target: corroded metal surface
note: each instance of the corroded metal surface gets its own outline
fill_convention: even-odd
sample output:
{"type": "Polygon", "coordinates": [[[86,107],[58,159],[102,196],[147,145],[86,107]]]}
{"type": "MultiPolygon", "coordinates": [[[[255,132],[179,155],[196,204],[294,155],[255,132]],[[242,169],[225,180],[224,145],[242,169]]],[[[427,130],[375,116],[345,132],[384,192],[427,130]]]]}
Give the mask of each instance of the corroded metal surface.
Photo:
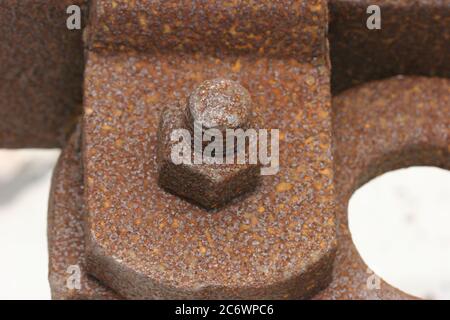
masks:
{"type": "Polygon", "coordinates": [[[53,175],[49,201],[48,218],[49,273],[49,279],[53,299],[113,299],[119,297],[86,273],[85,261],[84,220],[85,214],[83,196],[83,172],[81,166],[81,146],[80,131],[76,129],[60,157],[53,175]],[[80,287],[76,287],[78,279],[80,287]],[[72,275],[74,281],[69,281],[72,275]]]}
{"type": "MultiPolygon", "coordinates": [[[[449,79],[397,78],[366,84],[335,97],[332,131],[330,103],[330,67],[326,37],[327,27],[327,5],[324,0],[278,1],[123,1],[91,0],[90,23],[85,33],[88,58],[86,73],[83,133],[76,131],[63,153],[54,174],[49,209],[50,280],[53,297],[58,299],[175,298],[238,298],[405,299],[412,298],[382,282],[379,289],[370,289],[367,284],[370,273],[354,247],[348,228],[346,206],[351,193],[366,181],[385,171],[414,164],[426,164],[449,168],[449,79]],[[162,190],[157,184],[156,133],[162,108],[188,98],[191,91],[204,80],[224,77],[239,81],[247,88],[265,127],[281,129],[280,173],[265,178],[253,192],[212,214],[162,190]],[[80,288],[71,288],[69,277],[81,271],[80,288]],[[334,133],[334,161],[330,141],[334,133]]],[[[80,110],[83,57],[80,31],[68,31],[65,27],[67,5],[78,4],[87,12],[87,0],[57,1],[3,0],[0,6],[0,80],[0,147],[61,147],[77,122],[80,110]]],[[[365,29],[369,0],[330,0],[330,31],[333,91],[337,92],[356,84],[401,73],[450,76],[449,50],[450,0],[378,1],[382,11],[382,30],[365,29]]]]}
{"type": "MultiPolygon", "coordinates": [[[[61,146],[73,128],[80,112],[83,63],[81,31],[69,31],[65,26],[67,15],[65,11],[68,5],[80,4],[86,13],[88,2],[94,21],[88,43],[89,48],[107,48],[117,51],[139,50],[161,52],[238,52],[242,54],[256,53],[274,56],[288,56],[295,52],[297,58],[310,58],[325,50],[321,37],[316,37],[325,27],[325,17],[319,14],[324,4],[320,1],[305,2],[301,1],[259,1],[261,10],[255,10],[250,2],[240,1],[241,9],[236,11],[231,2],[215,1],[177,3],[169,1],[153,1],[65,0],[61,1],[3,0],[0,5],[0,75],[2,82],[0,89],[0,147],[50,147],[61,146]],[[285,5],[291,11],[278,14],[285,5]],[[319,19],[323,23],[315,24],[319,19]]],[[[450,12],[450,0],[420,0],[416,1],[384,0],[374,2],[367,0],[329,0],[331,57],[333,61],[332,87],[335,93],[361,82],[402,74],[450,76],[449,48],[450,12]],[[368,30],[365,26],[368,15],[365,10],[372,4],[380,4],[382,11],[382,30],[368,30]]]]}
{"type": "Polygon", "coordinates": [[[216,129],[221,131],[224,135],[227,129],[239,129],[237,128],[247,129],[251,123],[251,119],[253,114],[251,97],[248,91],[237,82],[227,79],[213,79],[206,81],[198,86],[190,95],[188,99],[187,109],[187,121],[189,126],[193,129],[195,123],[199,124],[206,129],[216,129]]]}
{"type": "Polygon", "coordinates": [[[331,151],[331,113],[329,86],[329,68],[325,35],[327,10],[325,1],[290,1],[272,4],[270,14],[287,18],[272,26],[265,18],[268,2],[252,3],[251,8],[255,17],[231,30],[218,42],[209,42],[202,38],[196,42],[202,52],[180,51],[164,52],[165,37],[182,45],[190,36],[191,28],[182,28],[202,20],[203,34],[225,32],[224,26],[242,21],[239,12],[249,10],[250,3],[238,1],[227,7],[208,2],[190,18],[176,16],[167,2],[136,1],[134,5],[122,3],[116,7],[104,1],[97,1],[89,33],[92,40],[85,75],[85,112],[83,134],[84,145],[83,154],[87,220],[86,249],[88,272],[128,298],[303,298],[313,295],[329,283],[336,246],[331,151]],[[267,129],[281,129],[280,173],[262,178],[260,186],[251,194],[212,214],[162,190],[157,184],[156,152],[158,120],[162,107],[187,98],[192,90],[205,80],[220,77],[239,81],[250,93],[256,109],[267,129]],[[158,50],[141,45],[155,40],[144,32],[145,41],[135,43],[140,51],[116,52],[116,45],[121,39],[122,31],[137,32],[127,28],[111,34],[106,46],[96,47],[96,38],[104,32],[102,19],[116,19],[121,22],[137,23],[137,8],[145,8],[151,13],[150,3],[162,6],[157,21],[163,21],[170,15],[168,31],[175,31],[173,36],[164,35],[158,50]],[[223,38],[234,44],[248,41],[247,49],[230,52],[223,38]],[[253,39],[267,32],[265,44],[253,39]],[[175,29],[177,22],[181,25],[180,30],[175,29]]]}
{"type": "Polygon", "coordinates": [[[329,0],[330,18],[330,54],[333,66],[332,81],[333,92],[337,93],[345,89],[360,83],[389,77],[399,74],[450,77],[450,0],[376,0],[329,0]],[[366,12],[369,5],[379,5],[381,9],[381,30],[369,30],[366,26],[366,21],[369,16],[366,12]]]}
{"type": "Polygon", "coordinates": [[[45,1],[23,0],[1,0],[0,6],[0,147],[6,148],[27,147],[55,147],[62,146],[74,128],[81,110],[83,63],[82,34],[81,30],[69,31],[66,27],[66,8],[73,3],[85,8],[85,0],[49,0],[45,1]]]}
{"type": "MultiPolygon", "coordinates": [[[[450,125],[448,117],[450,105],[449,101],[450,81],[445,79],[409,78],[398,77],[389,80],[370,83],[343,93],[334,100],[334,145],[336,176],[335,182],[337,198],[338,236],[339,247],[331,284],[323,291],[313,298],[318,299],[409,299],[414,298],[397,290],[382,281],[380,288],[368,288],[367,283],[371,274],[357,252],[348,229],[347,208],[348,199],[354,190],[373,177],[386,171],[411,165],[432,165],[450,169],[450,125]]],[[[58,260],[51,259],[51,271],[50,276],[53,294],[55,298],[85,298],[104,297],[105,291],[91,278],[87,278],[83,272],[82,290],[69,292],[65,289],[66,269],[71,264],[84,264],[82,201],[79,200],[83,193],[81,175],[80,151],[76,146],[79,137],[77,133],[64,152],[55,172],[50,214],[53,218],[49,220],[49,235],[56,234],[55,238],[50,237],[51,256],[56,255],[58,260]],[[55,220],[64,221],[64,228],[53,225],[55,220]],[[56,237],[67,241],[55,241],[56,237]],[[93,288],[87,292],[86,287],[93,288]]],[[[116,297],[113,292],[109,291],[110,297],[116,297]]]]}
{"type": "Polygon", "coordinates": [[[269,59],[239,59],[242,69],[234,74],[230,67],[236,63],[236,58],[223,58],[219,60],[209,57],[198,60],[189,56],[170,57],[171,63],[162,57],[124,56],[106,56],[90,54],[86,75],[86,105],[84,161],[88,215],[88,255],[90,272],[127,296],[204,297],[300,297],[327,284],[335,245],[332,184],[330,103],[327,68],[269,59]],[[156,134],[160,109],[172,95],[190,92],[202,79],[231,74],[256,93],[265,123],[270,128],[279,128],[284,135],[280,148],[281,173],[263,179],[260,189],[243,201],[238,201],[213,215],[161,190],[156,184],[156,134]],[[176,289],[170,292],[166,283],[159,284],[164,290],[150,285],[149,278],[158,283],[166,280],[176,289]],[[110,92],[116,92],[115,103],[111,104],[108,98],[110,92]],[[144,279],[129,279],[143,273],[148,276],[144,279]],[[278,73],[283,76],[275,84],[271,83],[278,73]],[[200,79],[191,79],[192,70],[196,71],[200,79]],[[153,88],[158,88],[159,98],[155,100],[153,88]],[[294,286],[295,280],[300,281],[305,287],[294,286]],[[305,106],[299,111],[298,104],[305,106]],[[120,115],[111,118],[111,113],[120,115]]]}
{"type": "Polygon", "coordinates": [[[293,56],[297,59],[309,59],[322,55],[325,50],[323,35],[327,26],[327,3],[323,0],[268,0],[254,1],[240,0],[226,1],[220,0],[198,1],[189,0],[181,1],[148,1],[144,0],[126,1],[92,0],[90,11],[91,13],[90,35],[88,44],[91,49],[108,49],[112,51],[128,51],[132,49],[145,52],[201,52],[215,55],[218,52],[225,54],[259,54],[264,56],[281,57],[293,56]]]}
{"type": "Polygon", "coordinates": [[[380,290],[368,290],[367,283],[371,273],[360,257],[352,241],[348,227],[347,206],[349,198],[356,189],[376,176],[388,171],[414,165],[430,165],[450,169],[450,79],[410,77],[396,77],[392,79],[369,83],[349,90],[334,98],[333,102],[334,152],[335,178],[337,201],[337,214],[339,247],[331,286],[317,297],[321,299],[398,299],[410,298],[382,282],[380,290]]]}

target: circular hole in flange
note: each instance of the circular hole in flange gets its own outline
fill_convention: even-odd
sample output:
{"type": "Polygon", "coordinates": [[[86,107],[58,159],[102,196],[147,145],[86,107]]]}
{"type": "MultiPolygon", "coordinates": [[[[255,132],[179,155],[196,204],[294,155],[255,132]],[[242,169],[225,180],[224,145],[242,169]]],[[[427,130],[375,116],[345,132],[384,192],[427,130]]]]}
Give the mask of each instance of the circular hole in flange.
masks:
{"type": "Polygon", "coordinates": [[[433,167],[412,167],[386,173],[370,181],[355,191],[349,202],[349,226],[355,246],[368,267],[387,282],[400,290],[418,297],[429,299],[450,299],[450,171],[433,167]]]}

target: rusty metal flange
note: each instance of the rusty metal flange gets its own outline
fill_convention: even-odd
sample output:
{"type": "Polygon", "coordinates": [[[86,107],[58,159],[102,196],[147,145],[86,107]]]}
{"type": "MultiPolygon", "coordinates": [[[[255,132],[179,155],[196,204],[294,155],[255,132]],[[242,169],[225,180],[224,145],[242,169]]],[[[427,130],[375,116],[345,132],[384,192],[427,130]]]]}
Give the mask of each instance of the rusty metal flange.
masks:
{"type": "Polygon", "coordinates": [[[284,1],[282,5],[271,5],[271,14],[283,17],[282,23],[268,24],[265,16],[269,2],[237,2],[227,8],[206,1],[203,10],[196,10],[193,17],[178,18],[171,13],[186,10],[186,6],[170,5],[165,2],[138,1],[133,5],[123,3],[116,8],[106,1],[96,1],[90,26],[90,51],[87,57],[85,77],[85,115],[82,135],[84,143],[83,154],[87,220],[86,231],[86,255],[88,272],[127,298],[308,298],[329,284],[336,245],[331,153],[331,113],[326,39],[327,9],[325,0],[309,1],[284,1]],[[203,81],[215,78],[228,78],[237,81],[247,88],[255,105],[255,113],[259,114],[267,128],[281,130],[280,155],[281,170],[277,175],[264,177],[256,190],[244,198],[240,198],[212,214],[164,191],[157,184],[156,146],[159,116],[163,107],[185,99],[203,81]],[[121,33],[108,33],[103,26],[126,21],[134,24],[140,12],[152,12],[157,10],[162,26],[162,34],[144,32],[150,27],[140,21],[140,29],[132,28],[139,42],[125,46],[126,53],[117,49],[117,43],[122,43],[121,33]],[[213,41],[193,37],[189,26],[201,26],[206,34],[227,33],[213,41]],[[252,17],[242,28],[233,29],[241,20],[240,12],[252,12],[252,17]],[[201,51],[191,52],[189,38],[201,51]],[[238,47],[241,42],[247,43],[246,49],[227,50],[238,47]],[[156,41],[162,45],[157,48],[148,45],[156,41]],[[256,40],[268,32],[264,41],[256,40]]]}
{"type": "MultiPolygon", "coordinates": [[[[413,298],[391,287],[383,282],[378,290],[367,288],[368,270],[352,242],[347,222],[347,206],[348,200],[353,191],[366,181],[386,171],[412,165],[432,165],[450,169],[450,125],[448,117],[450,105],[449,100],[450,81],[446,79],[432,79],[415,77],[397,78],[366,84],[361,87],[352,89],[335,98],[334,103],[334,125],[335,182],[337,198],[338,237],[339,247],[333,274],[333,280],[327,288],[313,298],[318,299],[409,299],[413,298]]],[[[85,264],[83,223],[85,213],[82,200],[83,188],[79,143],[79,133],[76,133],[63,153],[55,173],[52,190],[49,215],[50,277],[53,295],[56,299],[77,298],[120,298],[112,291],[107,289],[87,275],[85,264]],[[69,290],[66,286],[67,275],[66,271],[69,265],[78,265],[83,269],[82,290],[69,290]]]]}
{"type": "MultiPolygon", "coordinates": [[[[334,117],[335,163],[331,151],[332,128],[330,98],[330,69],[326,39],[327,6],[325,1],[237,2],[224,6],[212,1],[204,2],[200,10],[164,1],[111,2],[104,0],[91,1],[90,22],[86,34],[88,53],[85,73],[84,104],[85,111],[81,135],[83,143],[80,151],[75,150],[77,136],[63,155],[67,160],[57,170],[50,217],[50,246],[57,264],[51,264],[55,297],[118,297],[87,275],[93,275],[124,298],[310,298],[326,287],[316,298],[411,298],[385,284],[380,291],[368,291],[366,269],[351,241],[347,227],[345,206],[351,193],[359,184],[384,170],[421,161],[428,156],[438,163],[443,149],[435,153],[432,145],[448,138],[446,128],[441,126],[430,134],[436,141],[427,141],[428,135],[417,136],[415,131],[404,132],[403,122],[412,122],[421,130],[430,130],[425,114],[404,109],[411,104],[418,108],[426,101],[431,104],[428,117],[436,113],[448,86],[447,80],[414,78],[389,80],[349,91],[336,99],[334,117]],[[203,81],[219,77],[239,81],[248,89],[265,126],[281,130],[280,160],[281,170],[277,175],[264,177],[255,191],[244,198],[237,198],[225,207],[211,214],[159,188],[156,155],[158,120],[164,106],[186,100],[190,92],[203,81]],[[61,287],[61,270],[65,259],[54,244],[64,240],[54,236],[55,226],[64,222],[72,223],[61,234],[75,235],[74,226],[84,231],[76,234],[77,243],[70,257],[81,266],[87,289],[69,293],[61,287]],[[67,202],[72,208],[62,215],[58,213],[56,198],[59,183],[68,184],[77,195],[84,189],[83,205],[67,202]],[[361,133],[361,121],[371,135],[359,137],[357,150],[346,141],[361,133]],[[82,156],[83,185],[70,183],[71,178],[80,179],[77,157],[82,156]],[[332,268],[337,248],[335,208],[338,212],[339,250],[333,275],[332,268]],[[396,137],[387,143],[382,138],[396,137]],[[387,118],[394,111],[397,117],[387,118]],[[387,108],[397,104],[395,111],[387,108]]],[[[387,23],[401,35],[403,29],[390,25],[389,14],[414,15],[414,8],[384,0],[388,13],[387,23]]],[[[343,76],[342,87],[349,80],[362,81],[380,76],[370,70],[361,77],[349,77],[345,66],[336,76],[343,76]]],[[[364,2],[342,1],[333,10],[344,4],[357,11],[364,2]]],[[[428,1],[421,1],[428,17],[436,6],[428,1]]],[[[439,39],[432,52],[443,53],[439,39]]],[[[337,52],[335,62],[348,47],[344,45],[337,52]]],[[[357,58],[355,64],[365,59],[357,58]]],[[[428,71],[435,67],[425,66],[428,71]]]]}

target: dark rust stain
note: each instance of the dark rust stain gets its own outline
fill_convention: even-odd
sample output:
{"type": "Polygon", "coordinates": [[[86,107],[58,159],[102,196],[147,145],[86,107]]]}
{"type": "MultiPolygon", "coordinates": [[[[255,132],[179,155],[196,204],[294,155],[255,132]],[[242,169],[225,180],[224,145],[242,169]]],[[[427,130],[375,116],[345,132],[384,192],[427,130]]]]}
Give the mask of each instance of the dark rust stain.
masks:
{"type": "Polygon", "coordinates": [[[386,78],[401,74],[408,75],[414,75],[450,77],[450,0],[419,0],[415,1],[405,0],[329,0],[330,18],[330,54],[333,67],[332,78],[332,88],[334,95],[346,89],[364,82],[386,78]],[[381,9],[381,30],[369,30],[366,26],[366,21],[369,16],[366,12],[369,5],[379,5],[381,9]]]}
{"type": "Polygon", "coordinates": [[[22,0],[2,0],[0,4],[0,109],[0,148],[49,147],[61,147],[69,137],[82,110],[82,84],[84,63],[83,58],[82,30],[69,31],[66,27],[67,7],[73,4],[81,6],[83,12],[87,9],[86,0],[48,0],[44,1],[22,0]]]}

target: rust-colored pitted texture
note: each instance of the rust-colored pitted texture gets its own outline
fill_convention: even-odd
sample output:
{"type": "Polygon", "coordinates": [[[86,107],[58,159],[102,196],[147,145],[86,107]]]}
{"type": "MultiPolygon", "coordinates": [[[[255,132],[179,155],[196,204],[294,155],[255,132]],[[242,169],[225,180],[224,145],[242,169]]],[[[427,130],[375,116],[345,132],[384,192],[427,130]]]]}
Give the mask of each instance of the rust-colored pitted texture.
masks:
{"type": "Polygon", "coordinates": [[[49,279],[53,299],[113,299],[118,297],[108,289],[86,273],[85,263],[84,228],[84,216],[83,185],[80,148],[80,133],[78,129],[72,136],[60,157],[53,175],[49,204],[48,217],[49,274],[49,279]],[[77,278],[79,274],[79,281],[80,288],[77,288],[77,278]]]}
{"type": "Polygon", "coordinates": [[[81,113],[82,81],[83,67],[82,30],[69,31],[66,27],[66,10],[69,5],[76,4],[85,9],[85,0],[49,0],[45,1],[23,0],[0,0],[0,147],[6,148],[25,147],[61,147],[77,122],[77,116],[81,113]]]}
{"type": "Polygon", "coordinates": [[[331,57],[333,69],[332,76],[332,88],[335,94],[358,83],[390,77],[398,74],[439,76],[444,77],[450,77],[450,0],[415,0],[329,0],[330,14],[330,33],[331,57]],[[366,28],[366,21],[369,16],[366,12],[369,5],[379,5],[381,9],[381,30],[370,30],[366,28]]]}
{"type": "MultiPolygon", "coordinates": [[[[150,1],[118,2],[117,6],[105,1],[97,1],[97,19],[93,18],[90,32],[100,32],[102,19],[117,19],[125,27],[114,35],[118,40],[123,31],[133,34],[137,28],[127,28],[127,21],[132,25],[140,19],[134,8],[146,8],[151,15],[151,6],[164,8],[143,28],[151,28],[155,24],[171,23],[168,30],[175,30],[176,23],[202,25],[204,45],[196,42],[204,52],[179,51],[159,52],[143,47],[144,52],[118,52],[98,49],[89,52],[85,76],[85,102],[83,163],[85,172],[87,223],[86,230],[88,271],[126,298],[303,298],[311,296],[329,283],[336,245],[334,211],[333,175],[331,149],[331,113],[329,86],[329,66],[325,50],[315,50],[316,45],[324,49],[327,10],[325,1],[252,2],[251,17],[242,18],[241,13],[249,11],[248,1],[234,1],[230,7],[211,0],[195,10],[196,0],[180,7],[171,1],[150,1]],[[212,214],[161,189],[157,184],[156,141],[159,118],[162,108],[187,97],[202,81],[221,77],[238,81],[249,91],[267,129],[280,129],[280,172],[273,176],[263,177],[260,185],[251,195],[232,203],[212,214]],[[250,39],[266,33],[265,42],[271,44],[262,53],[243,55],[239,48],[232,54],[224,48],[224,42],[208,41],[208,32],[214,35],[231,21],[237,23],[235,30],[225,39],[233,39],[233,47],[242,42],[258,49],[250,39]],[[298,46],[299,37],[311,40],[308,44],[298,46]],[[173,7],[180,10],[177,16],[173,7]]],[[[192,31],[188,28],[176,31],[173,37],[159,39],[163,47],[166,40],[189,39],[192,31]]],[[[144,43],[152,44],[153,38],[144,37],[144,43]]]]}
{"type": "Polygon", "coordinates": [[[276,57],[292,56],[298,59],[309,59],[325,54],[326,48],[323,38],[327,27],[327,3],[323,0],[263,0],[259,1],[237,0],[182,1],[166,0],[153,1],[143,0],[128,1],[124,0],[93,0],[91,6],[91,18],[89,48],[107,48],[113,51],[135,49],[148,52],[200,52],[214,54],[219,52],[226,54],[257,54],[276,57]]]}
{"type": "MultiPolygon", "coordinates": [[[[339,224],[338,235],[339,247],[331,284],[323,291],[313,298],[318,299],[407,299],[414,298],[397,290],[382,282],[379,290],[368,290],[367,283],[370,273],[354,247],[348,227],[347,214],[348,199],[354,190],[373,177],[386,171],[411,165],[432,165],[450,169],[449,140],[449,99],[450,81],[445,79],[409,78],[398,78],[372,83],[349,90],[334,99],[334,123],[335,141],[334,146],[338,203],[337,207],[339,224]]],[[[104,295],[104,291],[90,278],[82,282],[82,290],[70,292],[65,289],[66,269],[69,264],[76,264],[83,260],[83,237],[81,205],[82,182],[80,178],[81,166],[79,162],[79,151],[75,144],[78,138],[76,136],[65,150],[55,172],[53,183],[51,203],[64,205],[50,207],[50,227],[53,220],[65,221],[64,228],[57,229],[52,227],[49,230],[50,248],[55,247],[59,250],[50,252],[51,261],[50,278],[58,277],[59,281],[51,281],[52,291],[56,298],[93,298],[104,295]],[[66,261],[66,256],[75,256],[76,260],[66,261]],[[71,240],[54,243],[56,238],[71,240]],[[85,283],[94,290],[86,290],[85,283]],[[56,265],[51,263],[55,261],[62,261],[56,265]]],[[[82,279],[86,279],[84,267],[82,279]]]]}
{"type": "Polygon", "coordinates": [[[206,81],[194,90],[189,97],[187,114],[188,124],[193,129],[196,122],[206,129],[219,129],[224,135],[227,129],[239,129],[237,128],[247,129],[250,122],[253,111],[251,107],[252,103],[250,95],[247,90],[238,83],[234,81],[226,79],[214,79],[206,81]]]}
{"type": "Polygon", "coordinates": [[[356,189],[376,176],[391,170],[414,165],[431,165],[450,169],[450,80],[446,79],[413,77],[398,77],[387,80],[370,83],[349,90],[333,99],[333,112],[335,168],[339,246],[333,277],[333,281],[329,288],[317,297],[323,299],[394,299],[411,298],[383,282],[380,290],[368,290],[366,283],[371,274],[360,257],[352,241],[348,227],[347,206],[349,198],[356,189]]]}
{"type": "Polygon", "coordinates": [[[297,298],[315,291],[327,283],[335,247],[331,155],[331,126],[327,67],[303,65],[293,61],[263,59],[196,57],[189,56],[153,57],[126,55],[99,55],[90,53],[86,75],[86,112],[84,131],[85,146],[84,155],[87,209],[89,213],[88,254],[90,271],[127,297],[206,298],[234,297],[297,298]],[[280,128],[283,139],[280,143],[280,172],[275,176],[264,177],[260,188],[244,200],[235,202],[213,215],[163,191],[157,186],[156,135],[161,108],[177,96],[185,96],[203,80],[220,75],[236,78],[253,92],[265,118],[264,123],[269,128],[280,128]],[[239,72],[232,72],[232,66],[238,63],[242,66],[239,72]],[[143,273],[142,279],[134,278],[143,273]]]}

